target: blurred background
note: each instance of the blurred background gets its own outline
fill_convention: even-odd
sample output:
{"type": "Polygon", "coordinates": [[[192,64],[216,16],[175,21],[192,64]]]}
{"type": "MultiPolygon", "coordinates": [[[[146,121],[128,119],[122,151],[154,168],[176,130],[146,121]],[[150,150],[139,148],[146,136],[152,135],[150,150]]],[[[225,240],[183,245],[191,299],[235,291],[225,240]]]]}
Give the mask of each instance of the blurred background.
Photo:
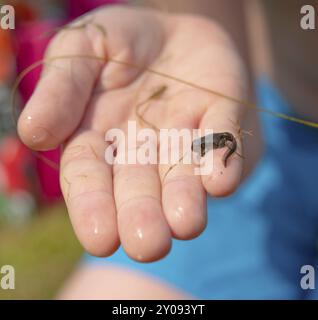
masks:
{"type": "MultiPolygon", "coordinates": [[[[80,258],[83,250],[74,235],[61,196],[58,180],[58,172],[52,163],[58,163],[59,154],[58,150],[37,154],[31,152],[18,139],[12,115],[11,95],[14,82],[19,73],[34,62],[41,59],[52,32],[49,32],[86,12],[106,3],[115,2],[104,0],[53,0],[49,1],[21,0],[11,1],[0,1],[0,5],[13,5],[15,10],[15,30],[4,30],[0,28],[0,267],[8,264],[14,266],[16,277],[15,282],[16,286],[15,290],[0,290],[0,299],[46,299],[53,298],[60,285],[73,269],[80,258]],[[43,157],[51,162],[43,161],[43,157]]],[[[17,108],[23,106],[30,96],[40,75],[41,68],[39,67],[26,76],[19,87],[15,97],[17,108]]]]}

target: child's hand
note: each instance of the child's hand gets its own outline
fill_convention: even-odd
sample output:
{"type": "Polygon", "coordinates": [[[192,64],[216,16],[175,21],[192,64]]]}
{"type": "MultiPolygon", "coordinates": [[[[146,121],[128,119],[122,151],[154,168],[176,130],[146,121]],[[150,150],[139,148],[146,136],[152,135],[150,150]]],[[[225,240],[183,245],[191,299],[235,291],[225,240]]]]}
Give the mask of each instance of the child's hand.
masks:
{"type": "MultiPolygon", "coordinates": [[[[46,66],[44,74],[30,100],[20,116],[18,128],[22,140],[32,149],[45,150],[65,144],[61,164],[61,186],[75,232],[85,248],[94,255],[107,256],[114,252],[120,243],[130,257],[144,262],[161,258],[169,251],[172,236],[181,239],[189,239],[201,234],[206,224],[206,191],[214,196],[224,196],[233,192],[240,182],[243,160],[234,154],[224,169],[222,159],[225,149],[215,150],[213,173],[209,176],[194,176],[194,166],[181,164],[176,166],[162,182],[169,165],[118,165],[113,167],[105,162],[105,132],[112,128],[127,128],[127,120],[136,119],[134,108],[137,103],[147,98],[161,85],[167,85],[167,90],[161,98],[151,102],[144,117],[158,128],[211,128],[216,132],[231,132],[238,140],[238,152],[242,154],[242,147],[236,123],[240,123],[244,113],[243,107],[225,99],[150,73],[111,62],[106,63],[92,59],[75,58],[56,60],[46,66]]],[[[51,43],[46,57],[74,55],[104,56],[157,70],[240,99],[246,88],[246,81],[241,62],[226,34],[215,24],[199,17],[163,14],[152,11],[122,7],[111,7],[90,13],[94,22],[83,28],[66,29],[60,32],[51,43]],[[96,24],[101,24],[106,31],[106,36],[96,24]]],[[[87,15],[83,21],[91,20],[87,15]]]]}

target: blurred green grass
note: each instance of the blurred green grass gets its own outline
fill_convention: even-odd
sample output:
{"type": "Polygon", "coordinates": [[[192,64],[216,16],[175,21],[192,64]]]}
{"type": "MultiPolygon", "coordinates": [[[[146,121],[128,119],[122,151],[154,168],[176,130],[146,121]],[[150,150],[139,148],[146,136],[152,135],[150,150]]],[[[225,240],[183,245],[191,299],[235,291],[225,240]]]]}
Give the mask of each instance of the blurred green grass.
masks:
{"type": "Polygon", "coordinates": [[[34,218],[26,225],[18,227],[8,226],[0,226],[0,267],[7,264],[12,265],[15,269],[15,290],[4,290],[0,288],[0,299],[52,299],[64,281],[72,271],[78,262],[83,251],[72,230],[66,210],[64,205],[59,204],[47,209],[42,210],[41,214],[34,218]]]}

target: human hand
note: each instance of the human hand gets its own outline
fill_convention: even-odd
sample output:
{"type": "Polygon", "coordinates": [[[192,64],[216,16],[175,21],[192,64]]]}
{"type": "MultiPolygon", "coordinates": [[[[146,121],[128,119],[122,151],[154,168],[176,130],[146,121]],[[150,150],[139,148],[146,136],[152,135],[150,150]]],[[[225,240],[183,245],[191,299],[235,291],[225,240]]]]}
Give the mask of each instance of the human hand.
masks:
{"type": "MultiPolygon", "coordinates": [[[[231,194],[240,183],[243,164],[243,159],[235,155],[229,159],[227,167],[223,166],[224,149],[214,150],[214,170],[210,176],[194,176],[193,165],[178,164],[166,175],[169,165],[110,165],[105,162],[105,132],[112,128],[126,128],[128,119],[136,119],[135,106],[163,84],[167,86],[166,92],[148,108],[144,116],[158,128],[208,128],[218,132],[230,132],[236,137],[238,144],[238,153],[242,154],[242,145],[237,127],[244,117],[244,108],[234,102],[159,76],[142,69],[149,67],[237,98],[242,98],[246,90],[246,81],[243,66],[227,35],[217,24],[199,17],[184,15],[170,15],[147,10],[113,6],[94,11],[84,18],[94,22],[85,27],[62,30],[52,41],[46,54],[48,58],[66,55],[81,55],[105,57],[105,61],[84,58],[58,59],[46,66],[36,89],[19,118],[18,131],[23,142],[34,150],[48,150],[63,144],[63,151],[60,168],[61,187],[75,232],[86,250],[96,256],[106,256],[112,254],[121,243],[129,257],[141,261],[151,261],[163,257],[170,249],[172,236],[179,239],[190,239],[197,236],[204,230],[206,223],[206,191],[213,196],[225,196],[231,194]],[[143,67],[135,68],[107,61],[107,57],[143,67]],[[107,33],[106,37],[96,24],[103,26],[107,33]]],[[[80,19],[75,25],[81,25],[80,19]]]]}

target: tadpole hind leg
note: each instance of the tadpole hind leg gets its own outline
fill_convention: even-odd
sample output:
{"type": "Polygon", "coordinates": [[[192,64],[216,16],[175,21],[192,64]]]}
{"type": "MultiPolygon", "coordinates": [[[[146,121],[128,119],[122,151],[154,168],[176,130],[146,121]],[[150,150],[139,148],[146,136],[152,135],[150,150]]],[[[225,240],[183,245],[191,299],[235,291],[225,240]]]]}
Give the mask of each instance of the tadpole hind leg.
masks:
{"type": "Polygon", "coordinates": [[[230,158],[232,154],[236,153],[239,157],[243,158],[245,158],[236,151],[237,147],[237,143],[235,139],[231,141],[229,140],[228,139],[225,143],[226,148],[227,146],[227,151],[225,153],[223,157],[223,164],[226,169],[227,165],[227,162],[229,158],[230,158]]]}

